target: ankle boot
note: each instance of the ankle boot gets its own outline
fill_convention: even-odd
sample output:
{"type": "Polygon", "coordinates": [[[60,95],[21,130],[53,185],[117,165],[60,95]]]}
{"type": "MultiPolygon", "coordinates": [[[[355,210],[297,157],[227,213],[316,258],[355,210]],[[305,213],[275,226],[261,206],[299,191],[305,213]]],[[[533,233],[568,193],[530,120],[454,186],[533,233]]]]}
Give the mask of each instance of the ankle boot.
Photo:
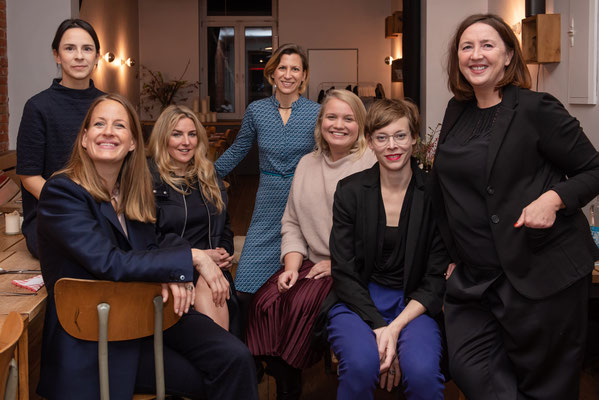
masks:
{"type": "Polygon", "coordinates": [[[267,357],[265,372],[272,376],[275,380],[277,389],[277,400],[299,400],[301,393],[301,378],[302,370],[294,368],[289,365],[279,357],[267,357]]]}
{"type": "Polygon", "coordinates": [[[276,382],[277,392],[277,400],[299,400],[301,393],[301,375],[302,371],[288,366],[288,368],[282,376],[278,378],[275,378],[276,382]]]}

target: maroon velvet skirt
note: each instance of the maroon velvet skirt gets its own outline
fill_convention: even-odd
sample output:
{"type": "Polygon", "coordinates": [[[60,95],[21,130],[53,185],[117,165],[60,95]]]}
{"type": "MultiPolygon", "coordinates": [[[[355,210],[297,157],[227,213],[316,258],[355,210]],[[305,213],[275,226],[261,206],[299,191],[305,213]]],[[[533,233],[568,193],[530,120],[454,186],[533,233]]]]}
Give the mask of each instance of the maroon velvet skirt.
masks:
{"type": "Polygon", "coordinates": [[[314,351],[310,344],[312,327],[319,312],[322,303],[328,294],[332,285],[332,280],[330,276],[318,279],[305,278],[314,263],[306,259],[300,268],[297,282],[291,289],[281,295],[278,291],[277,284],[279,275],[283,272],[283,268],[269,278],[265,284],[256,292],[249,313],[247,335],[247,343],[250,350],[253,355],[279,356],[292,367],[302,369],[311,366],[321,358],[322,352],[314,351]]]}

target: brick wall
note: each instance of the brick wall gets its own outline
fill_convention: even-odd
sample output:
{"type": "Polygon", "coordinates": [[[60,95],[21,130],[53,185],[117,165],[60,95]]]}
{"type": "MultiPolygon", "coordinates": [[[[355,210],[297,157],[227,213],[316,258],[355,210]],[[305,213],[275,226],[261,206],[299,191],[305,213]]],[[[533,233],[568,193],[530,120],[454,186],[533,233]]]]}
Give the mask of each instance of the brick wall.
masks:
{"type": "Polygon", "coordinates": [[[7,28],[6,13],[6,0],[0,0],[0,152],[7,151],[8,147],[8,87],[7,82],[8,68],[6,26],[7,28]]]}

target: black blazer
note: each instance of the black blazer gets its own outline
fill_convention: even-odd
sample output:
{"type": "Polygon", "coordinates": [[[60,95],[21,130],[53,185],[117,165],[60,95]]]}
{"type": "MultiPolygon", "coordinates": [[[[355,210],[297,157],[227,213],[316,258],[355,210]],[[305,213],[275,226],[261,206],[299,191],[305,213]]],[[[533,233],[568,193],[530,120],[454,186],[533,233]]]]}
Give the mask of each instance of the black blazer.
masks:
{"type": "MultiPolygon", "coordinates": [[[[580,209],[599,193],[599,155],[583,132],[577,119],[571,116],[557,99],[546,93],[539,93],[513,86],[503,88],[502,99],[492,131],[486,168],[486,201],[490,225],[498,255],[506,277],[518,292],[532,300],[547,297],[567,287],[592,271],[594,261],[599,253],[591,237],[588,222],[580,209]],[[513,228],[523,209],[550,188],[558,193],[567,208],[558,212],[554,225],[547,229],[513,228]]],[[[454,260],[459,260],[445,212],[443,197],[434,167],[429,183],[435,211],[443,238],[454,260]]],[[[443,143],[451,129],[467,106],[467,102],[460,102],[454,99],[449,100],[438,143],[443,143]]]]}
{"type": "MultiPolygon", "coordinates": [[[[368,291],[368,286],[378,252],[377,232],[379,228],[379,217],[380,175],[379,164],[377,163],[371,168],[354,174],[339,181],[334,197],[333,214],[333,225],[329,243],[331,256],[333,285],[333,289],[324,302],[315,327],[316,340],[323,339],[326,315],[331,307],[339,301],[343,302],[374,329],[388,325],[375,306],[368,291]]],[[[441,312],[445,283],[444,274],[449,263],[449,259],[433,218],[430,201],[424,191],[426,174],[418,168],[414,158],[411,162],[415,181],[415,187],[407,230],[406,249],[404,268],[404,290],[406,303],[412,298],[425,306],[429,314],[433,316],[441,312]]]]}
{"type": "MultiPolygon", "coordinates": [[[[166,249],[158,249],[153,225],[126,220],[127,234],[125,235],[112,206],[109,202],[98,202],[82,187],[62,174],[48,180],[41,193],[38,209],[38,234],[41,268],[48,295],[43,337],[39,394],[48,399],[90,399],[99,397],[98,359],[98,343],[76,339],[67,334],[58,321],[54,299],[54,286],[57,280],[63,277],[120,281],[187,282],[193,279],[193,267],[190,248],[186,244],[166,249]]],[[[114,399],[130,399],[133,393],[140,348],[140,340],[109,343],[110,397],[114,399]]]]}

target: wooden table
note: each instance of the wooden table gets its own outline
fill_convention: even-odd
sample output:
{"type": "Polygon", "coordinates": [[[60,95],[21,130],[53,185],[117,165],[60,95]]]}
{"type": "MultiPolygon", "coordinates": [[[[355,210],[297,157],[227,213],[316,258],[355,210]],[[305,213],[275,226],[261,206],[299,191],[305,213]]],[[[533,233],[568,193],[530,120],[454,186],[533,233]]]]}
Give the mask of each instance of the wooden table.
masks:
{"type": "MultiPolygon", "coordinates": [[[[42,288],[35,295],[15,296],[0,296],[0,324],[4,322],[7,314],[12,311],[17,311],[23,318],[25,325],[24,332],[17,344],[16,355],[19,371],[19,379],[18,398],[24,400],[36,398],[35,393],[35,387],[39,378],[39,371],[41,352],[41,343],[46,300],[47,294],[46,289],[42,288]]],[[[20,269],[39,269],[39,261],[33,257],[26,249],[25,241],[23,235],[4,235],[4,218],[0,215],[0,267],[7,270],[20,269]]],[[[31,291],[13,285],[11,280],[20,279],[28,279],[36,274],[2,274],[0,278],[0,292],[25,293],[32,293],[31,291]]]]}

